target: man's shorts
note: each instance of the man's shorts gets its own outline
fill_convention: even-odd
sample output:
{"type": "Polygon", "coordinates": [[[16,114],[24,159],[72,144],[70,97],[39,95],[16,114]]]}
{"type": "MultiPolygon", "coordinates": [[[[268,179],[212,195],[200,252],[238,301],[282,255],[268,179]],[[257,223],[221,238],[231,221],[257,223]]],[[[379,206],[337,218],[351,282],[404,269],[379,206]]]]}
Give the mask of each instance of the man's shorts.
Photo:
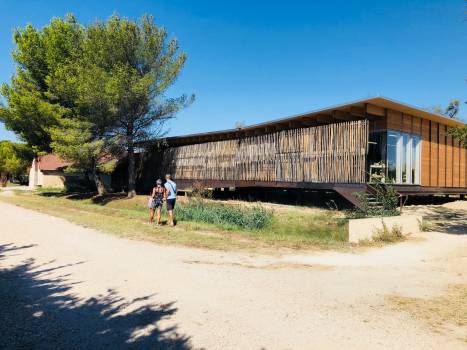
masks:
{"type": "Polygon", "coordinates": [[[176,199],[174,198],[172,199],[167,199],[167,210],[173,210],[175,206],[176,199]]]}

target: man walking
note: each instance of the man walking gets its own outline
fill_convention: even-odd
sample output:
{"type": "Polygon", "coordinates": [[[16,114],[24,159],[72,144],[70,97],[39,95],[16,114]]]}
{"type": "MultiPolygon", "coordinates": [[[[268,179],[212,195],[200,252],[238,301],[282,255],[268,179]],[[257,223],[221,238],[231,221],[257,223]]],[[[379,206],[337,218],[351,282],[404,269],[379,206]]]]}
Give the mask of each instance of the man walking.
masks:
{"type": "Polygon", "coordinates": [[[177,191],[177,187],[175,182],[171,180],[171,176],[172,175],[168,174],[165,176],[166,182],[164,186],[166,190],[165,193],[168,216],[169,216],[169,223],[172,227],[173,226],[175,225],[175,221],[174,212],[173,212],[176,200],[177,191]]]}

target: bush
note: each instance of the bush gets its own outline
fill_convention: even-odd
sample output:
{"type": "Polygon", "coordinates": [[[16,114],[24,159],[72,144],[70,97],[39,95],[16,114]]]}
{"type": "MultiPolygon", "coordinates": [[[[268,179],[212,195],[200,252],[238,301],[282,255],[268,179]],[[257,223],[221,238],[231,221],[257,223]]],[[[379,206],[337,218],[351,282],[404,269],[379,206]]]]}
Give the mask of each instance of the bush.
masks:
{"type": "Polygon", "coordinates": [[[207,199],[211,199],[213,196],[213,190],[208,188],[206,188],[199,182],[195,182],[193,186],[193,188],[190,194],[190,198],[191,197],[198,200],[207,199]]]}
{"type": "Polygon", "coordinates": [[[384,226],[380,229],[376,230],[376,234],[373,237],[373,241],[378,242],[395,242],[403,240],[404,237],[402,231],[402,227],[398,225],[393,225],[391,229],[389,229],[382,219],[382,226],[384,226]]]}
{"type": "Polygon", "coordinates": [[[400,215],[398,207],[399,196],[392,186],[383,184],[379,182],[372,184],[376,191],[375,197],[377,201],[382,206],[371,206],[366,193],[360,192],[353,193],[359,199],[363,206],[347,213],[349,218],[379,217],[396,216],[400,215]]]}
{"type": "Polygon", "coordinates": [[[433,231],[434,229],[434,224],[426,220],[420,221],[419,219],[419,225],[420,231],[425,232],[429,231],[433,231]]]}
{"type": "Polygon", "coordinates": [[[243,208],[239,206],[229,206],[221,204],[213,203],[195,199],[179,206],[177,212],[177,218],[181,220],[202,222],[219,225],[225,228],[238,228],[250,230],[255,230],[263,228],[269,224],[272,220],[273,216],[272,212],[258,205],[258,206],[243,208]]]}

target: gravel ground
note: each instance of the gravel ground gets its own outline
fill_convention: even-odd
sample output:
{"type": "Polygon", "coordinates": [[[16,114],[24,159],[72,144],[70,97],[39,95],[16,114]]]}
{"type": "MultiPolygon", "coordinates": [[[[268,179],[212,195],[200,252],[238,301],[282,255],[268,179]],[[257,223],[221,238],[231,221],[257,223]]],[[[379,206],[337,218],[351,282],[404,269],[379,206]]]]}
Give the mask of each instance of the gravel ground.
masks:
{"type": "Polygon", "coordinates": [[[467,284],[467,235],[430,232],[418,235],[403,243],[351,253],[327,251],[276,256],[224,252],[165,246],[125,239],[77,226],[58,218],[0,203],[0,349],[334,349],[465,349],[466,329],[441,326],[436,332],[427,323],[393,307],[388,300],[389,295],[430,297],[445,294],[449,284],[467,284]]]}

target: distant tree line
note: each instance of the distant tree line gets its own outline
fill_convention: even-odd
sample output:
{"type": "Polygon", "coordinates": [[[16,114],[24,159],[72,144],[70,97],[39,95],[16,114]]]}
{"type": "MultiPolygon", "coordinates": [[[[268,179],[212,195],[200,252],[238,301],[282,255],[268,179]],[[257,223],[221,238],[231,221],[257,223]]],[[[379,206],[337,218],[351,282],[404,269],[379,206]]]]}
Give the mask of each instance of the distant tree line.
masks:
{"type": "Polygon", "coordinates": [[[24,174],[27,170],[31,160],[32,160],[32,151],[26,144],[16,143],[9,141],[0,141],[0,187],[5,187],[10,179],[16,178],[24,174]]]}

